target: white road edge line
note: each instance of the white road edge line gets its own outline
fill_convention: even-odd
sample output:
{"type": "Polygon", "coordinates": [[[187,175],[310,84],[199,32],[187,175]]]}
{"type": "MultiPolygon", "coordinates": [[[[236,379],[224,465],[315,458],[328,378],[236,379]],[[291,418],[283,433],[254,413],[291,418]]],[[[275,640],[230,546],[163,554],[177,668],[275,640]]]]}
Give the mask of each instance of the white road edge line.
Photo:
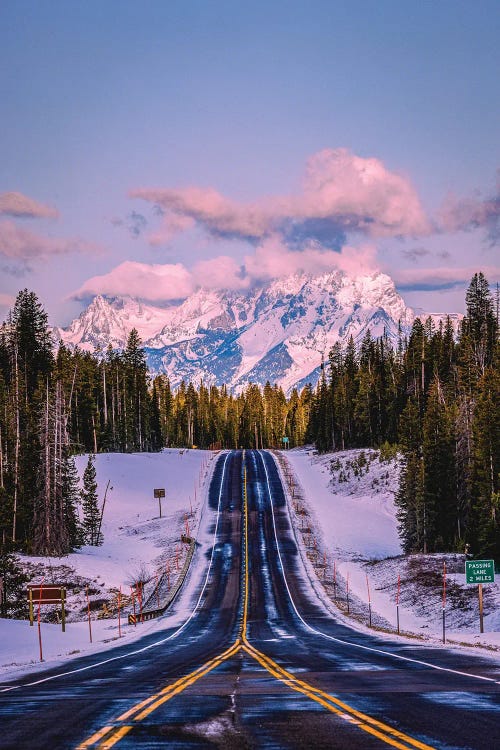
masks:
{"type": "MultiPolygon", "coordinates": [[[[492,678],[443,667],[427,662],[415,659],[372,647],[366,646],[334,637],[324,633],[310,626],[301,616],[296,606],[291,594],[286,577],[277,534],[275,518],[273,497],[270,485],[267,467],[260,450],[259,455],[261,459],[265,472],[272,513],[273,526],[279,560],[284,581],[290,601],[297,616],[303,624],[308,630],[329,640],[340,644],[350,646],[367,651],[380,654],[404,661],[417,664],[437,670],[489,682],[496,684],[500,684],[500,682],[492,678]]],[[[269,454],[274,463],[280,476],[276,461],[273,455],[269,454]]]]}
{"type": "Polygon", "coordinates": [[[143,653],[151,649],[161,645],[179,636],[180,634],[187,626],[196,613],[198,609],[208,583],[211,572],[219,523],[222,494],[226,465],[230,452],[228,452],[224,461],[219,494],[217,512],[216,524],[214,532],[214,542],[212,548],[212,552],[206,577],[200,595],[194,608],[187,620],[171,635],[142,648],[131,651],[121,655],[117,656],[76,669],[60,673],[31,682],[27,683],[19,684],[0,689],[0,693],[3,693],[22,688],[34,686],[66,676],[86,671],[123,659],[143,653]]]}

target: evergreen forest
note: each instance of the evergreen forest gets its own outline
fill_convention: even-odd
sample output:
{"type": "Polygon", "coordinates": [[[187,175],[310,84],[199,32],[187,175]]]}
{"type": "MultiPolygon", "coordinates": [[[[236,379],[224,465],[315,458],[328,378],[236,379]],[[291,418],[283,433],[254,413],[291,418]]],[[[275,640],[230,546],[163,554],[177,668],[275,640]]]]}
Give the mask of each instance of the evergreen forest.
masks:
{"type": "Polygon", "coordinates": [[[396,499],[401,536],[406,553],[470,549],[473,555],[500,558],[500,396],[498,298],[494,298],[482,273],[474,275],[466,295],[466,314],[456,332],[450,319],[436,327],[431,320],[416,319],[408,336],[401,331],[396,347],[385,336],[374,340],[368,332],[358,348],[352,338],[345,347],[335,344],[322,366],[318,386],[292,391],[288,397],[276,384],[249,385],[240,393],[202,383],[182,383],[174,390],[165,374],[151,378],[138,332],[131,330],[125,350],[90,353],[55,344],[44,308],[33,292],[22,290],[0,332],[0,550],[5,556],[16,550],[45,555],[60,555],[85,543],[100,544],[92,455],[102,452],[158,451],[165,447],[236,448],[283,448],[282,438],[287,435],[290,447],[310,442],[320,453],[358,447],[391,448],[401,461],[401,480],[396,499]],[[90,453],[83,491],[79,486],[73,455],[90,453]],[[81,503],[86,524],[82,528],[77,506],[81,503]]]}

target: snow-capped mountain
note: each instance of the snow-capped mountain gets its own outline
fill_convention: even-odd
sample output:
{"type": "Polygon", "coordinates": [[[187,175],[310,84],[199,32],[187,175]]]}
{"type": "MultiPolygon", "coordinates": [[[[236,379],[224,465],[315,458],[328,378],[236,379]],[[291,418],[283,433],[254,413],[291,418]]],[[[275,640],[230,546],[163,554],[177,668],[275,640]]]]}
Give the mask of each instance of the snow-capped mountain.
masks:
{"type": "Polygon", "coordinates": [[[352,334],[358,344],[368,329],[375,338],[385,333],[396,339],[399,320],[406,331],[415,317],[397,292],[391,277],[380,273],[353,278],[338,271],[318,276],[296,275],[274,281],[263,287],[243,292],[200,289],[181,303],[162,308],[146,304],[136,299],[95,297],[87,309],[66,329],[57,329],[58,336],[64,343],[91,351],[104,350],[110,345],[117,349],[124,348],[129,331],[135,327],[144,343],[151,372],[168,374],[174,387],[183,379],[230,386],[238,390],[250,381],[264,384],[267,380],[278,383],[286,390],[317,380],[321,359],[336,341],[346,342],[352,334]]]}

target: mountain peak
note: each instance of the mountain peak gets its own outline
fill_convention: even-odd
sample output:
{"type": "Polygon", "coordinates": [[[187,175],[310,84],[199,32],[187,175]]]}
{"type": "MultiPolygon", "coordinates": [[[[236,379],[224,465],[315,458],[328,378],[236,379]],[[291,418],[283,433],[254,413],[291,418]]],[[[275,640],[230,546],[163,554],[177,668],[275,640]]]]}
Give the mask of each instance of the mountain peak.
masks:
{"type": "Polygon", "coordinates": [[[91,351],[124,348],[131,329],[136,328],[145,346],[151,372],[168,374],[174,386],[184,379],[229,386],[239,390],[249,382],[264,384],[267,380],[281,384],[288,391],[297,384],[316,380],[321,359],[337,341],[347,341],[351,335],[359,343],[369,329],[374,337],[385,334],[396,339],[399,321],[407,331],[414,320],[413,311],[406,306],[389,275],[378,272],[352,277],[340,270],[319,275],[297,274],[272,281],[261,287],[243,291],[211,290],[200,288],[182,302],[162,308],[131,297],[109,297],[98,295],[71,325],[57,332],[64,343],[91,351]]]}

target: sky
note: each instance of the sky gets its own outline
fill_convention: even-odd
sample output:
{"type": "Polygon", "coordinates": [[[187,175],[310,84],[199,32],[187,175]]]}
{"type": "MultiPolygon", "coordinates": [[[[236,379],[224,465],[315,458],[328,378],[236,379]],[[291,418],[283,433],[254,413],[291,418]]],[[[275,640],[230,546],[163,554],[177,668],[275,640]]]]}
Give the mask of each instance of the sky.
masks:
{"type": "Polygon", "coordinates": [[[185,297],[198,287],[244,289],[293,272],[320,273],[338,268],[352,274],[388,272],[408,305],[430,312],[463,312],[465,290],[473,273],[483,271],[492,285],[500,280],[500,96],[500,6],[497,2],[354,0],[350,2],[258,0],[248,3],[193,1],[4,0],[0,5],[0,316],[6,314],[20,288],[35,290],[54,324],[67,325],[95,294],[132,294],[160,306],[185,297]]]}

